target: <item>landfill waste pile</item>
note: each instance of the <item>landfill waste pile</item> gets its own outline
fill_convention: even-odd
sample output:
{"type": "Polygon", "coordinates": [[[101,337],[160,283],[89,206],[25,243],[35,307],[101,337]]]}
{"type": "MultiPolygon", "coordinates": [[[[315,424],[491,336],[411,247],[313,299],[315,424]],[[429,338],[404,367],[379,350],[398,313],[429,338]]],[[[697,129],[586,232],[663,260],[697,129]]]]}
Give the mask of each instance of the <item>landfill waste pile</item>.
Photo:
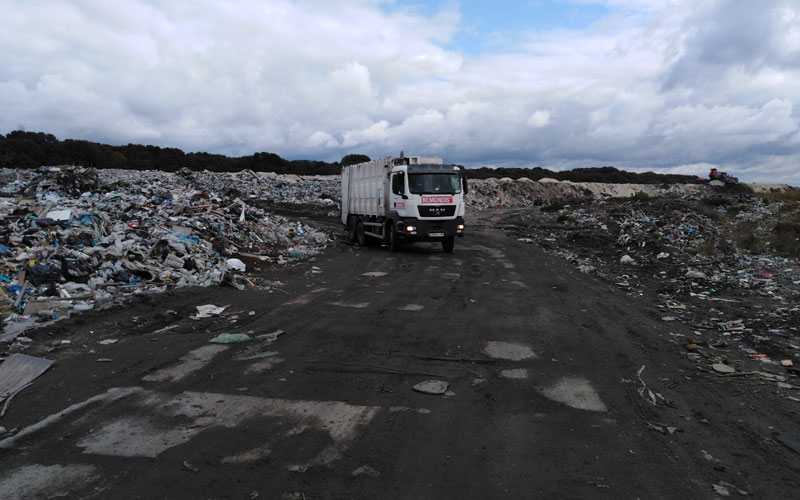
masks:
{"type": "Polygon", "coordinates": [[[522,242],[534,244],[573,262],[579,271],[595,275],[628,294],[654,301],[659,320],[675,325],[671,340],[704,370],[722,376],[774,384],[780,389],[790,389],[783,396],[800,402],[800,394],[792,395],[792,389],[800,389],[790,380],[800,372],[800,320],[800,189],[790,189],[774,199],[765,196],[720,192],[710,189],[689,194],[652,197],[640,194],[627,198],[587,201],[577,199],[567,200],[533,209],[510,210],[502,216],[507,228],[522,242]]]}
{"type": "Polygon", "coordinates": [[[523,177],[515,180],[509,178],[470,180],[469,185],[470,190],[467,199],[467,206],[477,210],[489,208],[517,208],[547,204],[552,201],[575,200],[588,200],[627,197],[640,193],[647,196],[661,196],[669,194],[691,195],[707,190],[706,186],[699,184],[676,184],[670,185],[601,183],[562,181],[547,178],[536,181],[523,177]]]}
{"type": "MultiPolygon", "coordinates": [[[[256,207],[269,208],[282,204],[303,205],[303,214],[312,211],[338,217],[338,209],[340,197],[340,176],[302,176],[290,174],[278,174],[271,172],[254,172],[250,170],[235,172],[218,173],[205,171],[201,172],[193,172],[185,168],[177,173],[180,177],[191,179],[194,189],[200,189],[222,195],[229,199],[241,198],[256,207]]],[[[124,178],[129,171],[121,170],[105,170],[100,172],[101,176],[111,182],[115,179],[124,178]]],[[[162,182],[168,183],[173,182],[173,174],[167,173],[162,182]]],[[[146,172],[151,176],[163,176],[164,172],[146,172]]]]}
{"type": "MultiPolygon", "coordinates": [[[[324,215],[334,221],[338,217],[339,177],[282,175],[245,170],[233,173],[102,170],[80,167],[44,167],[34,170],[1,170],[0,175],[0,307],[4,325],[0,341],[11,342],[27,329],[82,311],[111,306],[129,295],[188,286],[270,287],[270,283],[248,272],[261,265],[279,265],[313,256],[332,242],[324,232],[275,213],[324,215]]],[[[778,226],[800,227],[800,197],[769,201],[768,193],[790,189],[785,186],[752,186],[734,191],[706,184],[661,185],[581,183],[543,179],[535,182],[524,178],[471,180],[467,203],[473,215],[495,214],[523,242],[536,244],[573,262],[581,272],[592,273],[630,295],[653,298],[664,322],[676,321],[674,340],[705,369],[785,384],[800,350],[798,295],[800,291],[800,255],[790,253],[798,245],[795,233],[776,234],[778,226]]]]}
{"type": "Polygon", "coordinates": [[[275,202],[309,203],[335,209],[338,181],[242,171],[234,173],[97,170],[91,168],[68,166],[27,170],[5,169],[0,172],[0,303],[3,327],[0,342],[12,342],[26,329],[82,311],[111,306],[129,295],[189,286],[265,287],[263,280],[244,274],[251,265],[279,265],[309,257],[325,248],[331,238],[322,231],[265,210],[262,205],[275,202]]]}

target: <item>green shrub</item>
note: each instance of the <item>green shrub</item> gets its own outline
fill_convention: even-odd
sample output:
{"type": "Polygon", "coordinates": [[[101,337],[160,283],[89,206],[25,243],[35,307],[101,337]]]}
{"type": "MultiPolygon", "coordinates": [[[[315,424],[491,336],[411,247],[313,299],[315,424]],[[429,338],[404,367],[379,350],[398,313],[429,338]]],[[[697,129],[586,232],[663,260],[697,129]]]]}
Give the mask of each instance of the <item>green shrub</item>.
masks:
{"type": "Polygon", "coordinates": [[[759,237],[756,233],[758,226],[755,221],[743,221],[726,227],[725,235],[728,239],[732,240],[734,244],[740,251],[752,254],[759,254],[764,252],[767,246],[763,238],[759,237]]]}
{"type": "Polygon", "coordinates": [[[732,218],[730,219],[734,218],[747,210],[747,206],[739,204],[741,205],[735,205],[731,207],[728,208],[726,212],[727,217],[732,218]]]}
{"type": "Polygon", "coordinates": [[[568,205],[566,201],[562,199],[554,199],[547,204],[541,207],[541,212],[555,212],[559,211],[563,209],[568,205]]]}
{"type": "Polygon", "coordinates": [[[777,213],[785,217],[791,217],[800,219],[800,201],[789,201],[781,204],[777,213]]]}
{"type": "Polygon", "coordinates": [[[726,205],[730,202],[728,199],[722,196],[711,196],[705,197],[701,200],[703,204],[711,206],[718,207],[726,205]]]}
{"type": "Polygon", "coordinates": [[[700,254],[708,256],[715,256],[720,253],[720,249],[717,244],[716,240],[712,239],[707,239],[700,243],[697,247],[696,251],[700,254]]]}
{"type": "Polygon", "coordinates": [[[556,222],[561,223],[569,223],[574,222],[574,218],[570,214],[566,213],[561,213],[556,217],[556,222]]]}

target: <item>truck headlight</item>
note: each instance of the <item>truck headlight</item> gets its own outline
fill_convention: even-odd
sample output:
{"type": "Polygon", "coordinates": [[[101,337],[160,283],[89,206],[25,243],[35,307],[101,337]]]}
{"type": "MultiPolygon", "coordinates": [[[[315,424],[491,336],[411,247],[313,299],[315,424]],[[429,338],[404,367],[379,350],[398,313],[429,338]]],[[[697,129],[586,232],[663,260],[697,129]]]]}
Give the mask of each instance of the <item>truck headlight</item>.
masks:
{"type": "Polygon", "coordinates": [[[465,227],[465,225],[463,224],[458,224],[457,226],[457,230],[460,231],[464,231],[465,227]]]}
{"type": "Polygon", "coordinates": [[[409,226],[406,226],[406,232],[411,233],[417,232],[416,231],[416,227],[411,225],[407,225],[409,226]]]}

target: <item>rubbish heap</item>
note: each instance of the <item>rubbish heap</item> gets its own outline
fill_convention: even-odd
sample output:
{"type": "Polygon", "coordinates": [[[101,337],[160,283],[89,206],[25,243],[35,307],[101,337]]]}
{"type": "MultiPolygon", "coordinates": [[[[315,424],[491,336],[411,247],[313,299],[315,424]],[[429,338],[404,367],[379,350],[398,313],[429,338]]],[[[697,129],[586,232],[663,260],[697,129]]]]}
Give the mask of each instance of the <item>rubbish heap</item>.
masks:
{"type": "Polygon", "coordinates": [[[0,170],[0,307],[4,326],[0,341],[10,341],[36,322],[56,320],[71,313],[109,305],[131,293],[156,292],[178,287],[228,285],[242,289],[255,283],[243,275],[249,262],[281,264],[315,255],[331,241],[328,235],[300,222],[294,222],[260,208],[262,202],[319,202],[327,186],[324,182],[248,172],[237,173],[132,171],[98,171],[91,168],[68,166],[21,170],[0,170]]]}
{"type": "MultiPolygon", "coordinates": [[[[503,220],[521,242],[540,244],[545,250],[570,260],[581,272],[593,274],[632,296],[652,300],[662,321],[675,325],[670,340],[679,345],[698,365],[698,369],[731,377],[756,379],[760,382],[783,384],[779,388],[798,390],[800,386],[787,387],[788,377],[800,374],[794,363],[800,361],[800,258],[777,255],[770,240],[774,226],[783,217],[800,215],[800,205],[797,201],[769,202],[758,196],[732,195],[723,199],[716,195],[692,195],[586,202],[571,199],[552,211],[547,205],[526,211],[524,218],[517,212],[503,220]],[[751,241],[764,241],[761,246],[751,241]]],[[[800,394],[794,395],[785,394],[800,401],[800,394]]]]}
{"type": "MultiPolygon", "coordinates": [[[[273,172],[263,172],[257,173],[247,169],[237,172],[193,172],[187,169],[182,169],[177,173],[177,177],[189,180],[195,189],[212,192],[231,199],[239,198],[250,200],[254,205],[282,203],[309,204],[337,208],[340,198],[340,176],[302,176],[290,174],[277,174],[273,172]]],[[[103,170],[98,172],[101,178],[110,182],[120,181],[129,183],[135,181],[135,177],[144,173],[133,171],[119,170],[103,170]]],[[[149,170],[146,175],[165,183],[178,182],[175,174],[149,170]]]]}
{"type": "Polygon", "coordinates": [[[689,195],[704,191],[707,187],[697,184],[654,185],[650,184],[622,184],[562,181],[546,178],[536,181],[524,177],[514,180],[509,178],[469,179],[470,190],[466,201],[468,207],[478,210],[489,208],[517,208],[542,205],[555,200],[598,200],[621,197],[626,198],[638,193],[648,196],[663,196],[669,194],[689,195]]]}

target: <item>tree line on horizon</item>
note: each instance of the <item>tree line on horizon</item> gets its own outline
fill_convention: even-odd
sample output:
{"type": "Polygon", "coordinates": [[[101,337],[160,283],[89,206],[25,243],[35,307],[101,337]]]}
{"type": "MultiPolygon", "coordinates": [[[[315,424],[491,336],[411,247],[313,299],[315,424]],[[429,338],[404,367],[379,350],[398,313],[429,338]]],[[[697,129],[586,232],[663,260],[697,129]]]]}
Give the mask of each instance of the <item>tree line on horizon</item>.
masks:
{"type": "MultiPolygon", "coordinates": [[[[152,170],[175,172],[185,168],[194,171],[228,172],[248,169],[257,172],[274,172],[280,174],[315,175],[339,175],[342,167],[370,160],[368,156],[361,154],[347,154],[338,162],[328,162],[313,160],[287,160],[274,153],[260,152],[248,156],[236,157],[201,152],[195,153],[186,153],[176,148],[162,148],[157,146],[132,144],[121,146],[114,146],[87,141],[70,139],[59,140],[52,134],[17,130],[0,136],[0,168],[37,168],[41,166],[78,165],[103,169],[152,170]]],[[[626,172],[611,166],[583,168],[566,171],[553,171],[539,167],[531,168],[494,168],[484,167],[467,169],[467,176],[473,179],[526,177],[532,180],[547,178],[577,182],[633,183],[650,184],[683,183],[701,182],[697,177],[689,175],[626,172]]]]}

